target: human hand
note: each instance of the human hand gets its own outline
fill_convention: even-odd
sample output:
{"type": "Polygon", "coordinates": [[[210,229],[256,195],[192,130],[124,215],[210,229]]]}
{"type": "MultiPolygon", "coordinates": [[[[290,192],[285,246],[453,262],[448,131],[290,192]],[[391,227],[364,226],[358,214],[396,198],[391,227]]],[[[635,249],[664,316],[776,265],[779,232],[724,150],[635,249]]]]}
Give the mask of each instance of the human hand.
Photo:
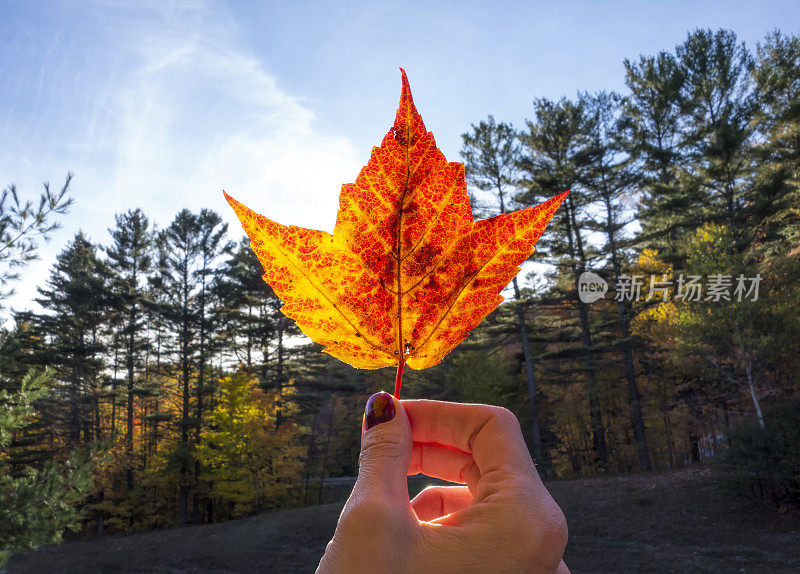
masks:
{"type": "Polygon", "coordinates": [[[420,400],[399,401],[385,392],[371,396],[367,404],[361,444],[360,469],[354,489],[342,512],[333,538],[329,543],[317,570],[317,574],[459,573],[490,572],[494,574],[569,573],[561,558],[567,541],[567,525],[563,514],[542,483],[526,446],[516,417],[505,409],[491,406],[420,400]],[[419,473],[466,486],[431,486],[409,501],[406,476],[419,473]]]}

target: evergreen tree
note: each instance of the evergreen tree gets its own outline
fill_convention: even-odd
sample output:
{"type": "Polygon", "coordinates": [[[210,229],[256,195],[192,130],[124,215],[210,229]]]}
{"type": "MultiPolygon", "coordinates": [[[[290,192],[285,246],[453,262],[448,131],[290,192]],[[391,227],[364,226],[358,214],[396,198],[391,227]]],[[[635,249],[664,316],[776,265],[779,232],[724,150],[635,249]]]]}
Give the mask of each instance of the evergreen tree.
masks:
{"type": "Polygon", "coordinates": [[[751,150],[755,134],[753,121],[756,109],[751,70],[753,66],[752,57],[744,45],[738,42],[735,33],[725,30],[712,31],[705,29],[691,32],[685,41],[675,49],[685,80],[682,89],[682,100],[686,116],[687,152],[686,172],[688,176],[687,185],[699,190],[701,214],[707,222],[728,225],[735,239],[735,248],[740,249],[748,242],[747,210],[753,199],[753,157],[751,150]]]}
{"type": "Polygon", "coordinates": [[[520,135],[523,153],[520,163],[528,189],[518,197],[523,204],[536,205],[542,200],[570,189],[570,193],[548,227],[548,232],[538,243],[539,250],[546,253],[550,262],[556,262],[562,296],[570,301],[578,312],[581,349],[584,361],[583,369],[586,379],[586,388],[590,406],[592,445],[596,467],[602,471],[607,468],[608,454],[596,372],[598,368],[595,361],[588,306],[579,298],[577,282],[593,257],[592,247],[587,241],[586,209],[593,199],[577,185],[576,157],[585,142],[585,112],[582,103],[563,99],[556,102],[542,98],[534,101],[535,119],[527,121],[527,130],[520,135]]]}
{"type": "MultiPolygon", "coordinates": [[[[192,454],[199,438],[204,412],[204,399],[211,389],[206,383],[206,367],[212,347],[210,343],[216,329],[216,320],[208,301],[214,292],[212,288],[217,261],[230,249],[224,238],[227,227],[215,212],[204,209],[197,215],[185,209],[178,213],[173,221],[158,237],[159,260],[158,274],[153,283],[159,298],[159,310],[167,323],[177,345],[176,351],[181,393],[180,445],[179,450],[181,481],[179,495],[179,521],[184,524],[188,519],[189,489],[200,474],[199,462],[192,454]],[[194,415],[191,414],[192,398],[192,383],[194,383],[194,415]],[[194,431],[190,442],[190,430],[194,431]]],[[[199,520],[199,497],[195,496],[193,502],[193,521],[199,520]]]]}
{"type": "MultiPolygon", "coordinates": [[[[514,207],[513,193],[516,189],[520,156],[520,147],[516,132],[511,124],[497,123],[491,114],[486,121],[482,121],[476,126],[472,124],[472,131],[462,135],[463,145],[461,154],[465,161],[466,175],[467,181],[492,197],[488,211],[498,210],[501,215],[507,213],[509,209],[514,207]]],[[[515,276],[512,282],[516,304],[518,327],[523,354],[530,405],[532,443],[535,459],[540,465],[544,461],[539,424],[538,409],[536,398],[535,366],[531,351],[525,315],[525,310],[517,279],[515,276]]],[[[473,212],[476,212],[475,196],[473,196],[473,212]]]]}
{"type": "Polygon", "coordinates": [[[753,70],[758,104],[756,118],[759,133],[764,140],[762,145],[755,146],[758,193],[754,199],[752,223],[756,228],[759,240],[767,250],[766,255],[778,255],[790,251],[800,243],[800,222],[796,214],[796,208],[800,201],[800,36],[786,36],[776,31],[767,36],[763,44],[759,44],[753,70]]]}
{"type": "Polygon", "coordinates": [[[638,216],[643,229],[637,239],[647,247],[656,248],[667,263],[675,263],[683,258],[679,239],[688,231],[695,229],[699,223],[699,192],[697,188],[683,185],[683,170],[686,154],[685,122],[683,98],[684,71],[673,54],[661,51],[655,56],[640,56],[638,62],[625,59],[626,83],[630,93],[623,99],[620,126],[623,137],[621,142],[625,150],[636,163],[639,185],[642,192],[638,216]]]}
{"type": "MultiPolygon", "coordinates": [[[[756,101],[751,72],[753,67],[752,57],[744,45],[738,42],[735,33],[725,30],[712,31],[707,29],[694,31],[675,49],[685,74],[684,97],[687,115],[690,167],[687,171],[693,183],[703,190],[703,212],[705,222],[725,226],[732,241],[720,243],[728,250],[726,261],[736,267],[717,270],[719,275],[734,278],[744,274],[748,269],[747,260],[738,256],[754,241],[751,208],[756,202],[755,165],[752,150],[756,135],[755,127],[756,101]]],[[[735,305],[730,305],[733,311],[731,324],[753,399],[760,414],[754,389],[758,386],[755,365],[760,362],[755,341],[745,333],[745,320],[735,305]]]]}
{"type": "Polygon", "coordinates": [[[24,430],[37,416],[36,403],[45,397],[52,372],[44,372],[37,374],[30,372],[22,381],[17,391],[0,390],[0,505],[3,515],[0,525],[0,570],[4,566],[13,553],[32,549],[44,544],[60,542],[63,534],[66,530],[79,531],[84,514],[77,507],[87,496],[92,485],[92,457],[78,452],[73,452],[65,463],[50,459],[39,467],[28,466],[15,475],[8,468],[8,456],[14,434],[24,430]]]}
{"type": "Polygon", "coordinates": [[[255,373],[259,372],[258,365],[266,365],[269,358],[269,346],[262,343],[270,341],[275,330],[272,309],[279,304],[274,302],[277,298],[259,274],[260,264],[254,252],[249,246],[249,240],[244,238],[223,264],[216,279],[214,289],[221,304],[226,318],[221,335],[226,342],[226,349],[247,372],[255,373]]]}
{"type": "Polygon", "coordinates": [[[202,422],[204,409],[204,400],[207,394],[213,393],[214,385],[206,384],[206,371],[209,358],[221,343],[215,336],[222,317],[215,303],[213,286],[215,276],[218,272],[217,265],[220,259],[231,251],[233,245],[225,240],[227,226],[216,212],[203,208],[197,217],[198,232],[197,237],[198,256],[197,267],[194,272],[197,289],[197,295],[195,299],[198,339],[198,357],[195,418],[202,422]]]}
{"type": "Polygon", "coordinates": [[[136,368],[141,365],[141,352],[146,349],[149,343],[146,338],[146,307],[148,299],[146,287],[146,279],[152,265],[153,232],[148,219],[140,208],[115,216],[116,227],[109,230],[113,243],[105,250],[114,272],[114,279],[111,284],[114,309],[113,314],[114,320],[119,326],[120,343],[123,353],[126,375],[126,420],[125,449],[127,458],[126,469],[126,483],[129,490],[133,488],[134,397],[136,393],[136,368]]]}
{"type": "MultiPolygon", "coordinates": [[[[4,567],[12,554],[59,541],[65,530],[79,530],[82,514],[77,508],[87,495],[91,485],[92,458],[73,451],[64,462],[55,458],[43,462],[38,458],[22,465],[16,449],[17,438],[31,434],[32,427],[37,427],[34,433],[38,435],[43,424],[36,405],[47,397],[54,371],[36,372],[27,368],[26,361],[30,360],[28,346],[36,341],[30,325],[19,322],[11,334],[0,326],[0,506],[3,516],[0,522],[0,570],[4,567]]],[[[65,213],[72,201],[66,194],[71,177],[69,176],[59,195],[51,193],[47,184],[36,209],[31,202],[21,204],[13,186],[4,190],[0,198],[0,279],[5,286],[17,277],[16,272],[36,257],[37,237],[45,237],[58,226],[51,219],[53,215],[65,213]]],[[[12,290],[0,290],[0,309],[12,290]]]]}
{"type": "Polygon", "coordinates": [[[54,215],[64,215],[74,201],[67,193],[73,174],[68,174],[64,184],[58,192],[51,191],[49,183],[44,182],[44,190],[36,204],[30,200],[21,202],[16,188],[13,184],[3,189],[0,195],[0,286],[0,312],[3,308],[1,303],[14,292],[8,285],[19,278],[19,270],[37,258],[37,238],[48,239],[51,232],[60,227],[59,221],[53,221],[54,215]]]}
{"type": "MultiPolygon", "coordinates": [[[[597,198],[601,214],[594,227],[604,235],[605,241],[602,251],[608,253],[615,284],[619,285],[624,263],[625,229],[632,221],[630,210],[625,207],[626,199],[630,200],[636,177],[630,165],[630,160],[620,144],[618,125],[620,97],[612,93],[601,92],[595,95],[583,94],[581,100],[587,113],[587,143],[580,153],[578,177],[581,184],[597,198]]],[[[630,326],[630,302],[624,298],[619,298],[617,306],[630,409],[630,419],[636,441],[638,468],[642,471],[652,470],[643,417],[641,399],[634,360],[630,326]]]]}
{"type": "Polygon", "coordinates": [[[47,313],[36,315],[27,313],[18,317],[22,321],[31,321],[36,325],[39,336],[47,340],[39,359],[42,364],[56,369],[58,380],[62,383],[49,398],[53,405],[52,414],[61,419],[57,426],[64,429],[70,447],[102,438],[100,415],[100,399],[103,394],[105,361],[104,325],[107,319],[106,308],[109,301],[108,287],[109,273],[104,263],[99,259],[96,246],[91,243],[82,232],[78,232],[66,249],[58,255],[46,288],[39,288],[40,297],[37,301],[47,313]],[[65,418],[58,415],[61,406],[67,406],[65,418]]]}
{"type": "Polygon", "coordinates": [[[180,525],[188,521],[189,488],[192,478],[189,473],[193,460],[189,432],[191,428],[197,429],[200,422],[190,416],[190,382],[196,355],[196,332],[197,322],[193,304],[197,286],[194,273],[199,251],[197,237],[199,229],[197,216],[185,209],[178,213],[170,225],[159,234],[157,243],[159,252],[158,273],[152,282],[158,294],[158,308],[168,324],[177,346],[175,350],[180,389],[180,446],[177,454],[180,462],[180,477],[178,513],[180,525]]]}

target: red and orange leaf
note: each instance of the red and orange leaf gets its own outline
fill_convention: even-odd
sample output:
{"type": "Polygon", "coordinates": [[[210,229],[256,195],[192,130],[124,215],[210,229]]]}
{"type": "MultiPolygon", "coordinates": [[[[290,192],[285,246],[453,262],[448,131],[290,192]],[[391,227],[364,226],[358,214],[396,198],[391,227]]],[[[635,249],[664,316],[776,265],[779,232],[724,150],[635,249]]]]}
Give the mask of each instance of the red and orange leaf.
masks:
{"type": "Polygon", "coordinates": [[[473,223],[462,163],[448,163],[415,108],[406,76],[403,70],[401,99],[395,122],[353,184],[343,184],[334,234],[278,224],[225,195],[241,222],[264,269],[264,278],[283,302],[282,312],[296,323],[311,339],[325,346],[328,353],[358,368],[372,368],[397,365],[404,361],[415,370],[433,366],[465,338],[470,331],[504,299],[499,293],[519,271],[519,265],[532,254],[535,244],[567,193],[561,194],[540,205],[473,223]]]}

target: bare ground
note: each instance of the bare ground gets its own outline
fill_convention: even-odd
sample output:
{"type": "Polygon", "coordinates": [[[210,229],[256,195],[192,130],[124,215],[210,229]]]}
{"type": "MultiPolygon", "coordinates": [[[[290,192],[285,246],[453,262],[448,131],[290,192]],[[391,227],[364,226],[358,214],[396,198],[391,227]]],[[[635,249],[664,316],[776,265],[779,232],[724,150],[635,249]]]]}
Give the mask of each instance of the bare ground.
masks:
{"type": "MultiPolygon", "coordinates": [[[[707,469],[690,469],[676,472],[624,477],[551,482],[547,486],[567,516],[571,536],[564,559],[574,573],[800,573],[800,521],[797,517],[754,510],[738,500],[720,494],[707,469]]],[[[196,573],[251,573],[255,572],[296,573],[313,572],[335,527],[342,502],[263,515],[236,521],[138,534],[72,541],[15,557],[7,567],[10,574],[159,572],[173,574],[196,573]]],[[[411,487],[416,491],[421,485],[419,479],[411,487]]]]}

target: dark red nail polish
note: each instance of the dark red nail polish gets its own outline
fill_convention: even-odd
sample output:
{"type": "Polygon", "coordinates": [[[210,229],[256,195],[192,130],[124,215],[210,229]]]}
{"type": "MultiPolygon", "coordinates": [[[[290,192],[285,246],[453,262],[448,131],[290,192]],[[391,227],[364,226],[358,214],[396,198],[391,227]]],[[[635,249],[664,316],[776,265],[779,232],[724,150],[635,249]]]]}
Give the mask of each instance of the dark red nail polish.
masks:
{"type": "Polygon", "coordinates": [[[365,410],[365,430],[368,430],[378,424],[390,421],[395,417],[395,408],[392,396],[385,392],[380,392],[373,395],[368,399],[365,410]]]}

